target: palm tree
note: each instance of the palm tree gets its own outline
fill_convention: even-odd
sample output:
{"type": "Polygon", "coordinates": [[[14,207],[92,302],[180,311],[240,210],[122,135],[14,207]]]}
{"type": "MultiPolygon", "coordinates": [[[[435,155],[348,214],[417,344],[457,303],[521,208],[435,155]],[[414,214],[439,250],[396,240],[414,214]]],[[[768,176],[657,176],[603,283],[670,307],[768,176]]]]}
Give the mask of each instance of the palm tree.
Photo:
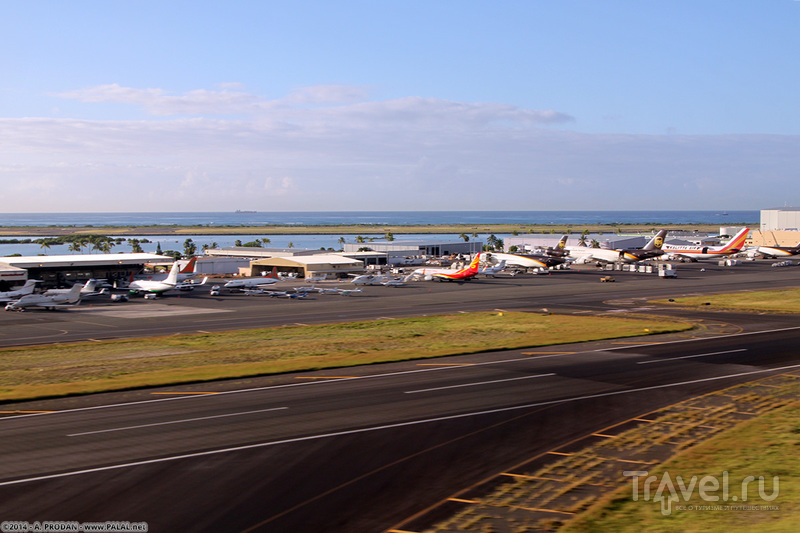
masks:
{"type": "Polygon", "coordinates": [[[458,237],[464,240],[464,242],[468,242],[469,240],[469,235],[468,237],[465,233],[461,233],[458,237]]]}
{"type": "Polygon", "coordinates": [[[81,250],[81,246],[79,242],[77,241],[73,241],[69,246],[69,251],[74,252],[80,252],[81,250]]]}

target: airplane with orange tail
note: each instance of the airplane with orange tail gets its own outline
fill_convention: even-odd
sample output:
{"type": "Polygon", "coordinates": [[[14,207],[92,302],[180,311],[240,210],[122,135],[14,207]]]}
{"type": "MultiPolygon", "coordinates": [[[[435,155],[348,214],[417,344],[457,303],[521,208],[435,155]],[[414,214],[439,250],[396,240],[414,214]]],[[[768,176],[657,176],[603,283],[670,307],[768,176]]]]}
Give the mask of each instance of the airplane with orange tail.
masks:
{"type": "Polygon", "coordinates": [[[703,246],[688,246],[669,244],[664,244],[662,249],[668,256],[679,258],[684,258],[692,261],[696,261],[700,259],[706,259],[721,258],[738,253],[745,249],[745,242],[750,229],[745,227],[741,230],[725,245],[713,247],[703,246]]]}
{"type": "Polygon", "coordinates": [[[428,281],[430,280],[441,281],[457,281],[461,282],[470,280],[476,276],[479,272],[479,265],[481,253],[478,253],[472,260],[467,268],[460,269],[438,268],[422,268],[414,270],[411,276],[428,281]]]}

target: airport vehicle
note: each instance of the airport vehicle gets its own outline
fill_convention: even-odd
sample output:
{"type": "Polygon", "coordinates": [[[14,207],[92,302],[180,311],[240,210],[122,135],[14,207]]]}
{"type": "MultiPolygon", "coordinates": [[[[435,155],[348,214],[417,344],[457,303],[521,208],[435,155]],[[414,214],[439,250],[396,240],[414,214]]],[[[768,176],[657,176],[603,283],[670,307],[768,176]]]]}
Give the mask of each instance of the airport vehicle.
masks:
{"type": "Polygon", "coordinates": [[[663,247],[665,246],[664,239],[669,230],[660,230],[642,249],[608,249],[592,248],[583,246],[571,247],[567,247],[571,256],[576,258],[576,263],[587,263],[591,262],[610,263],[620,262],[629,263],[637,262],[658,257],[664,254],[663,247]]]}
{"type": "Polygon", "coordinates": [[[23,296],[27,295],[32,294],[36,283],[41,280],[36,280],[28,279],[23,286],[18,289],[4,292],[0,292],[0,302],[8,302],[19,299],[23,296]]]}
{"type": "Polygon", "coordinates": [[[22,296],[19,300],[9,302],[5,307],[5,311],[24,311],[29,308],[40,308],[52,310],[78,305],[81,299],[81,291],[83,287],[79,284],[75,284],[67,293],[61,293],[49,296],[41,294],[30,294],[22,296]]]}
{"type": "Polygon", "coordinates": [[[459,270],[446,268],[422,268],[414,270],[412,274],[413,277],[428,281],[432,280],[439,281],[458,281],[460,282],[467,281],[475,277],[479,271],[479,264],[482,253],[478,253],[472,260],[468,267],[459,270]]]}
{"type": "Polygon", "coordinates": [[[738,253],[744,249],[744,245],[749,229],[745,227],[741,230],[725,245],[713,247],[672,245],[673,244],[664,244],[663,249],[666,254],[671,258],[680,259],[686,259],[690,261],[696,261],[702,259],[724,258],[724,257],[738,253]]]}
{"type": "Polygon", "coordinates": [[[211,296],[219,296],[220,294],[220,286],[218,285],[213,285],[210,290],[209,293],[211,296]]]}

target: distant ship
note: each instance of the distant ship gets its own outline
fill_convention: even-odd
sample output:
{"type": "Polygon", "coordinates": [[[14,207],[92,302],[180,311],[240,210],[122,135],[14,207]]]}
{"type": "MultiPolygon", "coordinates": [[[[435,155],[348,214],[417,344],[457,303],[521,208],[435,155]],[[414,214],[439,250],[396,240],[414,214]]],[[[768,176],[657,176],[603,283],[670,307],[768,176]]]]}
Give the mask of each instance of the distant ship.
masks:
{"type": "Polygon", "coordinates": [[[238,209],[234,212],[238,214],[251,213],[257,213],[257,211],[253,210],[240,210],[238,209]]]}

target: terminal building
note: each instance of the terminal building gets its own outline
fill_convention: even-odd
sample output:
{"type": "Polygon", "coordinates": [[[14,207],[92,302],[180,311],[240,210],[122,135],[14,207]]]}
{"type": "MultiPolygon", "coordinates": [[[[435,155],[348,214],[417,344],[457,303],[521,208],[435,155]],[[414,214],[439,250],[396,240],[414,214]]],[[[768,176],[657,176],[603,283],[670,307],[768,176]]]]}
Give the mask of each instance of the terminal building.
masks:
{"type": "Polygon", "coordinates": [[[94,254],[19,256],[4,257],[0,267],[1,279],[15,284],[30,279],[42,280],[45,287],[60,287],[69,286],[76,282],[84,282],[90,279],[105,279],[112,283],[117,280],[128,281],[132,275],[139,274],[147,266],[168,265],[173,262],[174,258],[148,253],[121,253],[117,254],[94,254]]]}

